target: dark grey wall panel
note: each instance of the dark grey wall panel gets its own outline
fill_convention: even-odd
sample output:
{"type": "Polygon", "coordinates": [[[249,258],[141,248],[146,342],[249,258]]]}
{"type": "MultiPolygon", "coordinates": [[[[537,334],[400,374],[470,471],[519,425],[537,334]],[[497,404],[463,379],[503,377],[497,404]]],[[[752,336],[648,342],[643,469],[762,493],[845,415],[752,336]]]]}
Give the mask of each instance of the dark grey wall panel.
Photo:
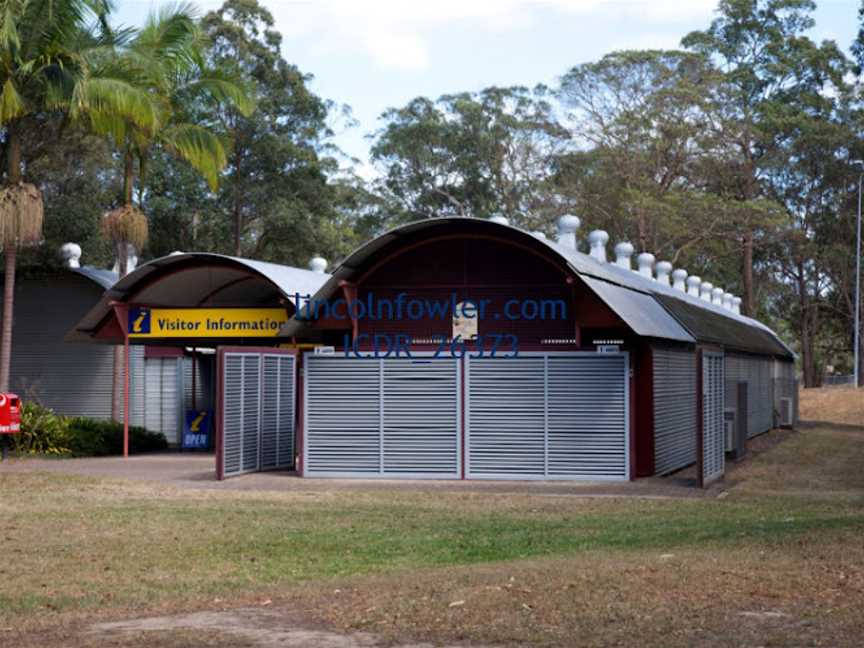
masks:
{"type": "MultiPolygon", "coordinates": [[[[108,345],[65,343],[63,337],[100,299],[104,290],[93,281],[75,273],[70,272],[47,278],[19,278],[16,285],[11,374],[11,388],[25,399],[35,400],[61,414],[110,419],[113,363],[113,347],[108,345]]],[[[143,347],[132,347],[130,351],[132,373],[130,383],[130,423],[141,424],[143,418],[142,385],[143,347]]]]}

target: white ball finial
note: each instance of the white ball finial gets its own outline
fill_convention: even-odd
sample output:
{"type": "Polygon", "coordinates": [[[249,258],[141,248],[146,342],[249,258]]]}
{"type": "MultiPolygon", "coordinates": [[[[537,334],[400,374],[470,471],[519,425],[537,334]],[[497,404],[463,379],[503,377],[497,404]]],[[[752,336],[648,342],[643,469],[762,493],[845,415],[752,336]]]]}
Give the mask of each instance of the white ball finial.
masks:
{"type": "Polygon", "coordinates": [[[603,230],[594,230],[589,233],[588,238],[590,249],[590,255],[598,261],[605,264],[607,260],[606,253],[606,244],[609,240],[609,236],[607,232],[603,230]]]}
{"type": "Polygon", "coordinates": [[[575,215],[565,214],[557,219],[557,230],[556,239],[558,243],[571,249],[577,249],[576,236],[576,232],[581,225],[581,219],[575,215]]]}
{"type": "Polygon", "coordinates": [[[699,298],[700,294],[701,278],[696,275],[691,275],[686,281],[688,295],[699,298]]]}
{"type": "Polygon", "coordinates": [[[616,256],[615,264],[625,269],[632,270],[631,262],[631,258],[634,252],[634,246],[629,242],[623,241],[616,244],[614,248],[614,252],[616,256]]]}
{"type": "Polygon", "coordinates": [[[672,287],[685,293],[686,289],[686,281],[688,276],[688,272],[685,269],[679,268],[672,271],[673,285],[672,287]]]}
{"type": "Polygon", "coordinates": [[[673,267],[671,263],[667,261],[661,261],[656,263],[655,267],[656,273],[656,280],[663,285],[670,286],[670,275],[673,267]]]}
{"type": "Polygon", "coordinates": [[[309,262],[309,269],[314,272],[319,273],[325,273],[327,268],[328,264],[327,260],[320,256],[316,254],[309,262]]]}
{"type": "Polygon", "coordinates": [[[77,243],[69,242],[61,246],[60,251],[61,258],[65,261],[67,267],[72,268],[80,268],[80,259],[82,255],[82,249],[77,243]]]}
{"type": "Polygon", "coordinates": [[[647,278],[653,278],[653,268],[655,261],[655,257],[652,253],[644,252],[637,256],[638,273],[647,278]]]}

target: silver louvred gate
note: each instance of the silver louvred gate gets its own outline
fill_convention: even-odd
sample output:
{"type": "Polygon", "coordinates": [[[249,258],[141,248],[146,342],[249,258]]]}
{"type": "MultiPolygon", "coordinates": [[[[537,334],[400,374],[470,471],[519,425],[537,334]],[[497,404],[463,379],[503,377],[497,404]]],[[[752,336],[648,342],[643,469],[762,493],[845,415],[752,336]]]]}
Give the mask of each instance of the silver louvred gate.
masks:
{"type": "Polygon", "coordinates": [[[271,351],[220,351],[219,360],[221,367],[221,390],[217,415],[221,447],[216,461],[221,461],[221,476],[226,477],[254,471],[291,468],[293,464],[294,442],[296,363],[294,355],[275,350],[271,351]]]}
{"type": "Polygon", "coordinates": [[[372,476],[454,478],[459,476],[460,456],[459,438],[460,404],[460,363],[452,358],[413,357],[409,358],[352,358],[307,354],[305,358],[304,403],[304,474],[311,476],[334,476],[357,477],[372,476]]]}
{"type": "Polygon", "coordinates": [[[654,444],[655,474],[662,475],[695,463],[697,450],[697,388],[696,383],[697,371],[696,354],[694,350],[681,350],[652,347],[653,378],[654,444]]]}
{"type": "Polygon", "coordinates": [[[724,418],[725,398],[724,357],[722,353],[708,352],[702,351],[702,400],[701,479],[701,484],[705,486],[722,477],[725,471],[725,439],[724,418]]]}
{"type": "Polygon", "coordinates": [[[573,352],[552,354],[524,354],[517,358],[466,358],[466,475],[471,478],[530,479],[629,479],[629,412],[628,359],[625,353],[602,354],[573,352]]]}

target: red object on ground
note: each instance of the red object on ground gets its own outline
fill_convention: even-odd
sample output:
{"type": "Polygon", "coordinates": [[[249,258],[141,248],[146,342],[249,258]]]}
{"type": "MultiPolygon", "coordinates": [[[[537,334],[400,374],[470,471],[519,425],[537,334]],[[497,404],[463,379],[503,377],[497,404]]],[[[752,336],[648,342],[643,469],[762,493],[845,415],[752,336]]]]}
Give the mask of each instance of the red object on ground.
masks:
{"type": "Polygon", "coordinates": [[[0,434],[14,434],[20,432],[20,414],[21,404],[18,395],[13,393],[0,393],[0,434]]]}

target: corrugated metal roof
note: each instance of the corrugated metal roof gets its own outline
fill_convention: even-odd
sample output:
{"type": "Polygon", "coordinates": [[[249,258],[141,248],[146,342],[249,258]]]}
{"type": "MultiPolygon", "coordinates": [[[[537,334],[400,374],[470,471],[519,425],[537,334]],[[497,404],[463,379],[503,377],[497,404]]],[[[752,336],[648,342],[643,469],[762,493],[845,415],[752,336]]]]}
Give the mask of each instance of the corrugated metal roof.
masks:
{"type": "Polygon", "coordinates": [[[117,282],[118,274],[112,271],[91,266],[82,266],[79,268],[68,268],[70,271],[90,279],[101,286],[105,289],[112,287],[117,282]]]}
{"type": "MultiPolygon", "coordinates": [[[[127,301],[155,274],[167,274],[176,266],[192,267],[196,262],[203,266],[207,264],[243,268],[267,280],[288,300],[294,301],[294,295],[298,293],[302,296],[315,294],[331,275],[324,273],[318,273],[303,269],[266,262],[209,253],[181,253],[159,258],[143,264],[109,288],[97,305],[93,307],[66,337],[66,341],[87,341],[105,319],[112,311],[111,303],[127,301]]],[[[96,280],[97,275],[91,272],[88,276],[96,280]]]]}
{"type": "Polygon", "coordinates": [[[634,291],[630,289],[583,275],[584,282],[617,314],[623,319],[634,332],[641,336],[667,339],[695,344],[696,339],[689,333],[649,294],[634,291]]]}
{"type": "MultiPolygon", "coordinates": [[[[315,296],[321,300],[334,294],[341,280],[350,280],[357,269],[376,253],[400,238],[410,236],[424,230],[461,224],[488,229],[491,235],[496,229],[517,232],[527,240],[539,242],[553,251],[597,293],[599,284],[610,284],[630,289],[626,292],[606,290],[616,305],[609,304],[638,334],[639,332],[627,318],[632,319],[636,325],[655,332],[651,336],[680,341],[682,326],[698,341],[720,343],[733,348],[739,348],[739,334],[743,329],[755,330],[748,338],[748,351],[792,358],[795,354],[771,329],[762,323],[687,294],[612,263],[601,263],[591,256],[548,239],[538,238],[519,228],[482,219],[447,217],[413,222],[389,231],[360,247],[335,269],[331,278],[323,285],[315,296]],[[638,322],[635,315],[649,307],[654,315],[658,310],[645,304],[650,303],[637,295],[649,295],[669,313],[670,318],[661,318],[642,313],[638,322]],[[678,314],[698,312],[700,317],[689,317],[693,330],[678,314]],[[710,331],[709,338],[700,337],[700,333],[710,331]]],[[[303,323],[292,318],[283,328],[284,334],[297,334],[303,327],[303,323]]]]}

